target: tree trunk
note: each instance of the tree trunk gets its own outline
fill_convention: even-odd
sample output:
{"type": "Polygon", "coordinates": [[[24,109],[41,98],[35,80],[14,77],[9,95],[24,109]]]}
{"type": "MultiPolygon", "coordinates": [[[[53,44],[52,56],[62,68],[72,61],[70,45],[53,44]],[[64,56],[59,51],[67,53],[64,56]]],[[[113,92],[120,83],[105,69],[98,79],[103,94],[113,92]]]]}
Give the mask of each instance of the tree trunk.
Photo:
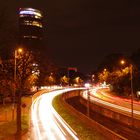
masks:
{"type": "Polygon", "coordinates": [[[20,140],[21,138],[21,89],[19,93],[18,92],[17,105],[17,135],[16,138],[17,136],[16,140],[20,140]]]}

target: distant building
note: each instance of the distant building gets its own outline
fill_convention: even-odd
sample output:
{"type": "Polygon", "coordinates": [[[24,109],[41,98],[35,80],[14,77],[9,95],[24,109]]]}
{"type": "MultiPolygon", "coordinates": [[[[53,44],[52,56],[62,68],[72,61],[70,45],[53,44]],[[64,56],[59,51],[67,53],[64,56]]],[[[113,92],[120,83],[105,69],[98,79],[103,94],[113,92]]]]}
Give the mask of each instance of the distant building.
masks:
{"type": "Polygon", "coordinates": [[[20,43],[26,44],[26,43],[28,44],[32,42],[41,41],[43,37],[43,17],[42,12],[36,9],[30,8],[20,8],[19,11],[19,39],[20,43]]]}

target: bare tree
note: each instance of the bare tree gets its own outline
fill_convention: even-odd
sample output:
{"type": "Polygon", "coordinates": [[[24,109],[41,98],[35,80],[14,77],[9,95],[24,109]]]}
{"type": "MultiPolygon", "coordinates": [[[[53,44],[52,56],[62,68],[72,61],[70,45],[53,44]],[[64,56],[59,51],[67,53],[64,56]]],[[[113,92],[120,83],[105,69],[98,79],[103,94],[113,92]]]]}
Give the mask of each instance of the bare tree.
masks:
{"type": "Polygon", "coordinates": [[[36,72],[37,72],[37,66],[38,66],[35,60],[35,57],[34,57],[32,52],[27,50],[23,50],[23,51],[17,58],[17,69],[16,74],[17,72],[16,85],[16,89],[17,105],[17,136],[19,136],[18,139],[20,139],[21,131],[21,98],[24,93],[25,92],[27,87],[26,86],[26,82],[29,77],[36,72]]]}

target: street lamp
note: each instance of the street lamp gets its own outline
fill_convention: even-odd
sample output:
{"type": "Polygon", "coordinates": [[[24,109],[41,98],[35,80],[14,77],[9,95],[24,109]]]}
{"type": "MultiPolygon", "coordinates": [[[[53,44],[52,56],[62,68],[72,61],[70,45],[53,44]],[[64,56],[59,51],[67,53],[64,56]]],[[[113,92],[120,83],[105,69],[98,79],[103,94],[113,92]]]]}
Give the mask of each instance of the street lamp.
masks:
{"type": "Polygon", "coordinates": [[[16,49],[14,53],[14,93],[13,97],[14,95],[13,102],[13,106],[15,105],[15,101],[16,87],[16,74],[17,68],[17,64],[18,52],[19,54],[22,53],[23,49],[22,51],[22,48],[18,48],[20,49],[16,49]]]}
{"type": "MultiPolygon", "coordinates": [[[[17,101],[17,108],[16,111],[17,113],[16,116],[17,114],[16,118],[17,128],[17,132],[15,133],[17,133],[16,137],[18,137],[15,139],[21,139],[21,90],[21,88],[19,92],[20,92],[19,94],[18,92],[17,101]]],[[[15,102],[15,98],[16,90],[17,76],[17,72],[16,74],[17,70],[17,58],[19,58],[19,53],[20,55],[23,51],[23,49],[21,48],[17,49],[16,49],[14,53],[14,63],[15,61],[14,70],[14,80],[15,84],[14,91],[14,104],[15,102]]]]}
{"type": "Polygon", "coordinates": [[[134,98],[133,87],[133,65],[131,63],[130,67],[130,71],[131,85],[131,110],[132,124],[132,128],[134,124],[133,108],[133,102],[134,98]]]}
{"type": "Polygon", "coordinates": [[[85,86],[87,90],[87,115],[89,118],[90,114],[90,109],[89,111],[90,107],[90,94],[89,90],[90,84],[88,83],[86,83],[85,86]]]}
{"type": "MultiPolygon", "coordinates": [[[[133,87],[133,66],[134,65],[130,64],[130,76],[131,86],[130,84],[131,88],[130,86],[131,90],[131,112],[132,124],[132,128],[134,126],[134,122],[133,109],[133,102],[134,98],[133,87]]],[[[121,64],[124,65],[125,63],[125,61],[123,60],[121,60],[121,64]]]]}
{"type": "Polygon", "coordinates": [[[23,50],[21,48],[17,49],[14,51],[14,84],[13,97],[13,112],[12,117],[14,121],[14,114],[15,102],[16,88],[16,75],[17,63],[16,65],[17,61],[16,63],[17,60],[16,60],[18,57],[18,53],[22,53],[23,50]]]}
{"type": "Polygon", "coordinates": [[[125,64],[125,61],[123,60],[122,59],[120,63],[123,65],[125,64]]]}

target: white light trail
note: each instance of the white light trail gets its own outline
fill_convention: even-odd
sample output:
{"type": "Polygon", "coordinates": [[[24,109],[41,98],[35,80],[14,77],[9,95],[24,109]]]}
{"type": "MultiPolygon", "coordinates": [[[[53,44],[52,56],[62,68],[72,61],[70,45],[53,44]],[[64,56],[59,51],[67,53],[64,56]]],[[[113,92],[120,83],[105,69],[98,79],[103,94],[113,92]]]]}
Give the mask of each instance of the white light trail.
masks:
{"type": "Polygon", "coordinates": [[[35,129],[36,133],[37,134],[33,134],[33,136],[34,140],[65,140],[69,139],[69,137],[74,140],[78,140],[78,137],[77,137],[75,132],[72,130],[71,129],[58,113],[55,110],[52,105],[53,98],[57,95],[61,94],[68,91],[75,90],[75,88],[71,88],[67,89],[63,89],[55,91],[50,92],[42,95],[35,100],[32,105],[32,115],[33,125],[35,129]]]}
{"type": "Polygon", "coordinates": [[[32,107],[32,113],[31,111],[32,115],[32,122],[35,129],[35,132],[37,132],[33,134],[38,134],[34,137],[36,138],[37,136],[38,140],[41,140],[41,136],[38,124],[37,116],[36,115],[37,110],[38,106],[37,108],[38,104],[36,102],[40,101],[39,100],[39,98],[38,98],[33,102],[32,107]]]}
{"type": "MultiPolygon", "coordinates": [[[[126,112],[130,112],[131,114],[131,109],[124,107],[114,104],[101,100],[100,99],[94,98],[93,100],[102,104],[115,108],[126,112]]],[[[140,115],[140,111],[134,110],[134,114],[140,115]]],[[[92,96],[91,98],[93,98],[92,96]]]]}
{"type": "MultiPolygon", "coordinates": [[[[119,110],[121,110],[122,111],[130,114],[132,112],[131,108],[121,106],[121,105],[114,104],[104,100],[101,99],[106,96],[98,96],[97,90],[99,89],[97,88],[93,89],[92,88],[91,94],[94,96],[90,96],[90,99],[92,103],[93,101],[96,105],[97,103],[104,106],[110,107],[110,109],[114,109],[112,108],[119,110]]],[[[133,113],[136,115],[140,115],[140,111],[136,110],[133,110],[133,113]]],[[[86,99],[87,99],[87,95],[86,91],[84,92],[83,93],[82,97],[86,99]]],[[[115,101],[115,98],[114,99],[115,101]]]]}

